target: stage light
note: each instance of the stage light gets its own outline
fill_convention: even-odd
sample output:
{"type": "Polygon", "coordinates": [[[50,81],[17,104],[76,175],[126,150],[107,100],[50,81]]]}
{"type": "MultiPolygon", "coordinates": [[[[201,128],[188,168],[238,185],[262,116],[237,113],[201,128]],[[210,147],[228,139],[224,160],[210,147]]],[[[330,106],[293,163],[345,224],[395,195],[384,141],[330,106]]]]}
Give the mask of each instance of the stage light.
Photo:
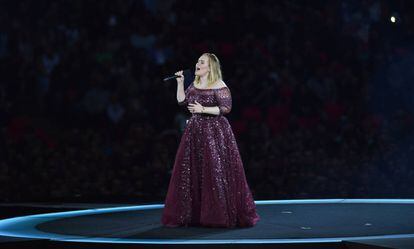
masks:
{"type": "Polygon", "coordinates": [[[394,23],[396,22],[396,17],[395,16],[391,16],[390,19],[391,22],[394,23]]]}

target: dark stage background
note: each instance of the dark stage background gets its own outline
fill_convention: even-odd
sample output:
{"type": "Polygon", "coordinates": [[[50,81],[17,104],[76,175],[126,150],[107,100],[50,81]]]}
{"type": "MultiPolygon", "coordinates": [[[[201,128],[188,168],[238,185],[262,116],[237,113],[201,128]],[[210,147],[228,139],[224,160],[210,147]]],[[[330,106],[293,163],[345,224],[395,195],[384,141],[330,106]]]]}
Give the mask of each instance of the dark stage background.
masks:
{"type": "Polygon", "coordinates": [[[284,0],[277,1],[217,0],[201,1],[179,0],[152,1],[118,0],[90,0],[16,1],[0,0],[0,202],[40,201],[101,202],[163,202],[175,155],[188,112],[176,102],[176,82],[163,83],[161,79],[183,68],[193,68],[202,52],[214,52],[221,60],[224,79],[233,93],[233,109],[228,117],[236,135],[249,184],[256,199],[337,198],[414,198],[413,134],[414,88],[414,2],[399,0],[310,1],[284,0]]]}

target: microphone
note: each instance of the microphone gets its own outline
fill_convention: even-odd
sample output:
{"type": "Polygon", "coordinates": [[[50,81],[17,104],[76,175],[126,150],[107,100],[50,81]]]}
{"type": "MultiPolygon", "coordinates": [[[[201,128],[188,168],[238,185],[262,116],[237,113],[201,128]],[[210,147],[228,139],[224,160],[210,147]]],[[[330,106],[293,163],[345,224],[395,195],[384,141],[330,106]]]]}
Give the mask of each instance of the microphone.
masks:
{"type": "MultiPolygon", "coordinates": [[[[163,79],[164,82],[174,79],[181,77],[183,76],[172,75],[174,76],[170,76],[163,79]]],[[[184,71],[183,69],[183,75],[184,77],[192,73],[190,71],[189,69],[185,69],[184,71]]]]}

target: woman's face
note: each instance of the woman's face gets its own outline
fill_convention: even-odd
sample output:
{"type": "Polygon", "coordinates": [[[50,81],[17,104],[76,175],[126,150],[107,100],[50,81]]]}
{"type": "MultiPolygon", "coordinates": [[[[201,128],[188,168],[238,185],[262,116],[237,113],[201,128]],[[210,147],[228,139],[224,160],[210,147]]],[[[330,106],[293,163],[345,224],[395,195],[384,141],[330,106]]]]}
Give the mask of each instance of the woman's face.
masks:
{"type": "Polygon", "coordinates": [[[201,56],[196,64],[195,73],[196,76],[202,76],[207,75],[210,69],[209,68],[209,59],[206,55],[202,55],[204,56],[201,56]]]}

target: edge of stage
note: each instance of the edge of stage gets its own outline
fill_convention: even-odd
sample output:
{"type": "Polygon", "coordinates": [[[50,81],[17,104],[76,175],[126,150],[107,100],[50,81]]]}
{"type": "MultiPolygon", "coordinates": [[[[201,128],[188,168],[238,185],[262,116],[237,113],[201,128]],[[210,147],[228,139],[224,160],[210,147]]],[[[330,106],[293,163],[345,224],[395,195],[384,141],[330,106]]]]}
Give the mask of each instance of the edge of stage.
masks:
{"type": "Polygon", "coordinates": [[[118,248],[207,248],[211,247],[220,248],[373,248],[414,248],[414,199],[308,199],[304,200],[277,200],[256,201],[258,212],[262,219],[255,227],[230,229],[191,227],[166,228],[161,225],[160,220],[163,204],[97,208],[82,210],[48,213],[16,217],[0,220],[0,247],[19,245],[19,248],[33,248],[40,245],[44,248],[58,245],[62,248],[109,248],[116,244],[118,248]]]}

